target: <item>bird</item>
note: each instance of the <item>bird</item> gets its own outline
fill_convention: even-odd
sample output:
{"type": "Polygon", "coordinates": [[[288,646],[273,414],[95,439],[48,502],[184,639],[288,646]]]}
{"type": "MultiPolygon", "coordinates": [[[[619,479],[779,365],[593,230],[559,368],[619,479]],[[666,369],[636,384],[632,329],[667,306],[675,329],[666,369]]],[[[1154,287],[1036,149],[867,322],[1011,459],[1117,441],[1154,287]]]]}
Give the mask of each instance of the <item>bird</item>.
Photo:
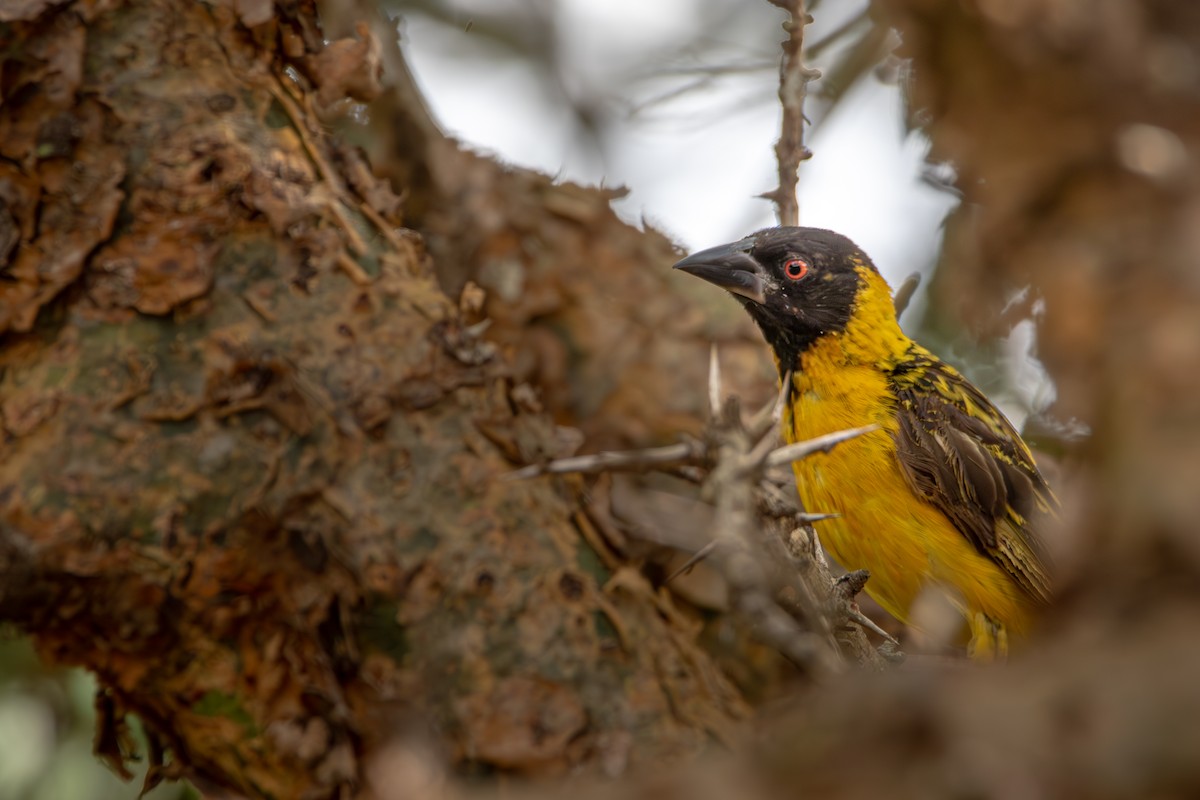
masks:
{"type": "Polygon", "coordinates": [[[866,592],[901,623],[910,624],[914,602],[931,584],[941,586],[964,617],[968,656],[981,660],[1004,659],[1012,643],[1026,639],[1038,614],[1052,599],[1052,572],[1045,536],[1059,503],[1017,430],[986,396],[954,368],[908,337],[898,324],[890,288],[866,253],[844,235],[818,228],[783,226],[761,230],[735,242],[695,252],[673,266],[722,288],[739,300],[770,345],[783,387],[782,434],[789,443],[860,426],[877,426],[874,430],[793,465],[799,496],[806,510],[837,515],[821,524],[821,542],[842,568],[869,570],[866,592]]]}

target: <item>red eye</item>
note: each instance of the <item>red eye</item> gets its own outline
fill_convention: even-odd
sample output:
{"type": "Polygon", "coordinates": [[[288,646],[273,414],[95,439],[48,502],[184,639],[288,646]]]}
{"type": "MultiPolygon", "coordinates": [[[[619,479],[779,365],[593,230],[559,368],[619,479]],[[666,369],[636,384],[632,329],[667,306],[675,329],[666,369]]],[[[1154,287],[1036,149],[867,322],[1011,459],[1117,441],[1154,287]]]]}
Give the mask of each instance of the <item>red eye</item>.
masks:
{"type": "Polygon", "coordinates": [[[801,259],[789,259],[784,265],[784,272],[787,277],[792,280],[799,280],[805,276],[810,268],[807,262],[801,259]]]}

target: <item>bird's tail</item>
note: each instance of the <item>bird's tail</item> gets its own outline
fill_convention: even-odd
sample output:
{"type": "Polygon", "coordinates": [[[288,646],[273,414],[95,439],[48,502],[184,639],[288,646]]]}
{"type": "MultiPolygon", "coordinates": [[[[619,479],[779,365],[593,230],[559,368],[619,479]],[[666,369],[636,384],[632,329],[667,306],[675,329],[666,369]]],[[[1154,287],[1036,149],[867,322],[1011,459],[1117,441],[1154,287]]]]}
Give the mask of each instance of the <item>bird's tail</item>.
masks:
{"type": "Polygon", "coordinates": [[[1006,626],[981,611],[975,611],[969,614],[969,622],[971,638],[968,648],[968,654],[973,660],[984,661],[1006,661],[1009,649],[1009,638],[1006,626]]]}

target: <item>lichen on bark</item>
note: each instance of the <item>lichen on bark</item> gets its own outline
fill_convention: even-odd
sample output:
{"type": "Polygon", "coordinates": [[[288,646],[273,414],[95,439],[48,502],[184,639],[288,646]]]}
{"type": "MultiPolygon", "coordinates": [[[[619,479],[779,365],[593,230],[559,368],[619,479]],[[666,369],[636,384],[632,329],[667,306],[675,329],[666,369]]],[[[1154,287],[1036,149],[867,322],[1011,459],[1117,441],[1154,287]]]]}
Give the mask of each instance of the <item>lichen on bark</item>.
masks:
{"type": "Polygon", "coordinates": [[[551,421],[514,397],[510,366],[465,323],[436,282],[421,235],[405,228],[394,194],[366,170],[360,153],[328,136],[304,71],[318,67],[369,94],[370,49],[337,42],[331,64],[311,3],[292,4],[261,21],[246,4],[133,1],[39,7],[9,22],[7,35],[29,57],[6,62],[13,84],[0,123],[0,190],[16,243],[7,249],[0,291],[0,560],[8,577],[0,591],[0,615],[29,633],[46,660],[93,669],[103,685],[106,757],[122,761],[121,715],[135,711],[185,775],[256,797],[330,796],[363,788],[364,764],[413,719],[461,765],[527,773],[623,769],[630,763],[691,754],[726,736],[744,713],[742,699],[685,632],[673,629],[650,585],[634,573],[612,582],[574,526],[582,495],[570,482],[501,483],[514,454],[555,454],[561,442],[551,421]]]}

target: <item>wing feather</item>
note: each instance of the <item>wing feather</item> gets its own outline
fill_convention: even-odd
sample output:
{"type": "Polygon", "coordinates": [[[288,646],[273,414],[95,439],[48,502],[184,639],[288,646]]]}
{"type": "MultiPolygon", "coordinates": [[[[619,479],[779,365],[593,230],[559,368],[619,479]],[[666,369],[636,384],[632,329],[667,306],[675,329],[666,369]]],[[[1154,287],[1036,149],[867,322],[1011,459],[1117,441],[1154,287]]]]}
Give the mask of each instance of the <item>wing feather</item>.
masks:
{"type": "Polygon", "coordinates": [[[1040,601],[1049,602],[1051,592],[1046,553],[1038,530],[1045,518],[1057,510],[1057,502],[1018,433],[988,399],[956,371],[918,346],[914,346],[909,359],[891,373],[891,383],[898,402],[899,425],[894,437],[901,469],[913,491],[937,507],[980,552],[1001,566],[1027,594],[1040,601]]]}

